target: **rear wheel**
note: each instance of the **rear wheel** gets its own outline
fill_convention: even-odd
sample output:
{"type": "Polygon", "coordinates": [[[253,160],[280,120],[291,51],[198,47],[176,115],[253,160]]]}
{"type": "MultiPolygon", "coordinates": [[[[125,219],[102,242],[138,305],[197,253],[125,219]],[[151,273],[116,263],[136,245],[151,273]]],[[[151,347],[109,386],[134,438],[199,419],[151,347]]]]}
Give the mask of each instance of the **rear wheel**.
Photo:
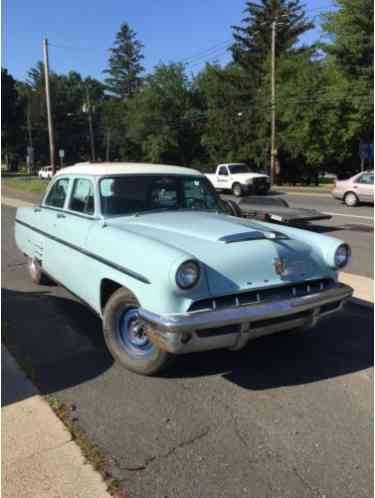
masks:
{"type": "Polygon", "coordinates": [[[345,204],[349,207],[353,207],[357,205],[358,203],[358,198],[354,192],[350,192],[345,195],[344,200],[345,204]]]}
{"type": "Polygon", "coordinates": [[[173,357],[171,354],[161,350],[154,345],[149,339],[147,335],[147,326],[140,320],[138,312],[139,304],[135,298],[127,289],[121,288],[116,291],[110,298],[105,306],[103,322],[104,336],[107,346],[114,358],[124,367],[139,374],[146,375],[152,375],[158,373],[170,363],[173,357]]]}
{"type": "Polygon", "coordinates": [[[241,184],[237,183],[235,183],[234,185],[233,183],[232,190],[233,194],[237,197],[241,197],[243,193],[243,190],[241,184]]]}

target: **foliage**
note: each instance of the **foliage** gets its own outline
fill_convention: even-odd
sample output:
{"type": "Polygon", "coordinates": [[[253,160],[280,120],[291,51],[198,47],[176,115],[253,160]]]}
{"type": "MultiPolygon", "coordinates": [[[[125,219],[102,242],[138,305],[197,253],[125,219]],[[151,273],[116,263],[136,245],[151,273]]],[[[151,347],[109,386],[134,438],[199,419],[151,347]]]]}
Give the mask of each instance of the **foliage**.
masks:
{"type": "Polygon", "coordinates": [[[336,0],[338,10],[333,13],[327,13],[324,17],[325,21],[323,27],[331,39],[331,44],[324,44],[324,49],[327,54],[327,60],[330,65],[335,67],[341,80],[345,81],[350,99],[351,128],[350,132],[356,141],[373,142],[373,128],[374,116],[373,112],[374,64],[374,4],[372,0],[336,0]]]}
{"type": "Polygon", "coordinates": [[[261,4],[251,1],[247,1],[241,26],[232,26],[234,41],[231,49],[234,61],[243,67],[245,71],[255,73],[255,77],[259,78],[269,71],[265,71],[264,60],[269,59],[272,31],[271,26],[275,20],[277,32],[275,47],[276,51],[276,57],[291,50],[295,51],[295,45],[301,35],[313,27],[312,23],[306,20],[303,7],[298,0],[261,0],[261,4]]]}
{"type": "Polygon", "coordinates": [[[146,160],[152,162],[164,162],[185,165],[191,164],[192,160],[199,154],[200,144],[200,138],[192,116],[194,109],[193,94],[191,84],[186,75],[183,64],[172,64],[166,65],[162,64],[157,66],[153,74],[146,79],[141,92],[130,101],[128,109],[130,123],[129,136],[136,142],[142,144],[142,157],[146,160]]]}
{"type": "Polygon", "coordinates": [[[22,133],[20,129],[24,120],[24,109],[22,103],[22,98],[17,89],[16,82],[12,76],[8,73],[7,69],[2,68],[1,73],[1,83],[2,87],[1,104],[2,109],[1,122],[1,128],[2,160],[11,167],[15,164],[15,161],[20,153],[20,138],[22,133]]]}
{"type": "Polygon", "coordinates": [[[136,34],[127,23],[124,23],[117,34],[114,47],[110,49],[109,68],[103,72],[109,74],[105,81],[108,91],[119,98],[125,99],[130,98],[136,94],[140,87],[142,80],[140,76],[144,70],[141,62],[144,57],[142,53],[143,44],[136,39],[136,34]]]}

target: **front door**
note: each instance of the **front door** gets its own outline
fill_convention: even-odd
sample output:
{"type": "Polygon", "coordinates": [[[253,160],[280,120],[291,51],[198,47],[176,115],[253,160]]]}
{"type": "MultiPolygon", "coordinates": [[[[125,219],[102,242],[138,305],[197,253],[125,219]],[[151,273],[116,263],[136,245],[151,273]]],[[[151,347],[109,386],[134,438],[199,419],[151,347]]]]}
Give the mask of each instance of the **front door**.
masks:
{"type": "Polygon", "coordinates": [[[217,180],[217,188],[222,189],[231,189],[230,180],[228,169],[226,166],[221,166],[218,171],[217,180]]]}
{"type": "Polygon", "coordinates": [[[54,275],[57,280],[69,290],[78,295],[86,301],[91,302],[91,295],[89,287],[85,283],[85,279],[86,271],[89,265],[89,257],[86,253],[90,250],[86,246],[86,242],[89,231],[98,220],[95,216],[94,187],[91,179],[85,178],[73,178],[69,197],[63,211],[55,214],[54,232],[55,240],[51,242],[51,248],[55,247],[55,253],[51,252],[50,256],[55,266],[54,270],[54,275]]]}

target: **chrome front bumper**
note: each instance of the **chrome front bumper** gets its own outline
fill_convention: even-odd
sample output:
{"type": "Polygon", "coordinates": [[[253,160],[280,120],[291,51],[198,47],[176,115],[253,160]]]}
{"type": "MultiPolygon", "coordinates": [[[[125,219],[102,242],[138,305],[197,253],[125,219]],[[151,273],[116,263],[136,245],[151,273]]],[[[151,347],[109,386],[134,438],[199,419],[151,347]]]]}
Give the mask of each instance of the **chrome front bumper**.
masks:
{"type": "Polygon", "coordinates": [[[146,324],[147,328],[147,333],[151,341],[161,349],[176,354],[224,348],[235,349],[240,349],[245,346],[248,341],[257,337],[267,335],[302,326],[314,326],[318,320],[341,309],[345,301],[353,295],[353,288],[343,284],[337,284],[334,288],[301,297],[296,297],[286,300],[218,309],[211,311],[199,311],[182,314],[159,315],[144,309],[139,309],[139,315],[146,324]]]}

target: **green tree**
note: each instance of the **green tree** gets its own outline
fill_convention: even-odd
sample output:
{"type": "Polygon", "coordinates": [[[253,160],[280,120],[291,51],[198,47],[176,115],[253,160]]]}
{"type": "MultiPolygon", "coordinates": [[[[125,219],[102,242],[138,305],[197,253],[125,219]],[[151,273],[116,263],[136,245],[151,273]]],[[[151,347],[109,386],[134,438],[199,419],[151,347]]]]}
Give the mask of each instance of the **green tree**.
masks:
{"type": "MultiPolygon", "coordinates": [[[[88,90],[92,107],[93,117],[94,138],[97,145],[97,155],[102,154],[102,141],[100,122],[100,104],[104,97],[104,84],[92,78],[83,79],[77,71],[71,71],[66,75],[50,72],[50,87],[56,151],[63,148],[65,152],[65,162],[70,163],[90,159],[90,142],[88,122],[88,116],[83,112],[87,103],[87,92],[88,90]]],[[[29,72],[26,82],[19,85],[21,92],[26,103],[27,115],[25,122],[25,131],[27,119],[28,129],[25,134],[30,144],[30,127],[37,165],[49,164],[49,156],[47,120],[45,92],[44,67],[42,62],[38,62],[29,72]]]]}
{"type": "Polygon", "coordinates": [[[313,24],[306,19],[303,7],[299,0],[261,0],[260,4],[247,0],[244,12],[245,16],[242,21],[242,26],[232,26],[233,31],[234,43],[231,48],[234,61],[241,66],[254,77],[261,76],[268,72],[265,68],[264,62],[269,59],[272,33],[271,28],[273,22],[277,21],[276,53],[276,57],[291,50],[296,51],[296,44],[302,34],[313,28],[313,24]]]}
{"type": "Polygon", "coordinates": [[[26,145],[22,138],[22,124],[24,120],[25,111],[23,101],[17,89],[16,80],[9,74],[7,69],[1,68],[2,92],[1,99],[2,111],[1,122],[2,160],[13,169],[16,168],[18,162],[21,158],[23,152],[25,158],[26,152],[26,145]]]}
{"type": "Polygon", "coordinates": [[[143,73],[144,69],[141,62],[144,57],[142,53],[143,45],[136,37],[136,33],[131,29],[127,23],[123,23],[115,39],[114,47],[110,49],[109,68],[103,72],[109,76],[105,80],[106,86],[109,92],[118,97],[124,99],[134,96],[138,91],[142,82],[141,74],[143,73]]]}
{"type": "Polygon", "coordinates": [[[351,114],[351,126],[349,131],[357,143],[357,148],[360,141],[373,141],[374,127],[373,101],[374,69],[374,38],[373,34],[374,18],[374,4],[372,0],[336,0],[337,11],[324,15],[323,28],[331,39],[331,43],[325,44],[324,49],[327,55],[327,63],[334,68],[346,87],[346,93],[342,95],[347,101],[349,96],[351,105],[347,112],[351,114]]]}
{"type": "Polygon", "coordinates": [[[191,83],[187,77],[183,64],[172,64],[166,65],[162,64],[157,66],[153,74],[146,79],[141,92],[135,97],[129,101],[128,109],[129,115],[129,137],[135,142],[141,145],[143,158],[148,161],[155,162],[164,162],[184,165],[188,165],[201,154],[201,149],[199,131],[195,124],[193,104],[194,100],[191,83]]]}

